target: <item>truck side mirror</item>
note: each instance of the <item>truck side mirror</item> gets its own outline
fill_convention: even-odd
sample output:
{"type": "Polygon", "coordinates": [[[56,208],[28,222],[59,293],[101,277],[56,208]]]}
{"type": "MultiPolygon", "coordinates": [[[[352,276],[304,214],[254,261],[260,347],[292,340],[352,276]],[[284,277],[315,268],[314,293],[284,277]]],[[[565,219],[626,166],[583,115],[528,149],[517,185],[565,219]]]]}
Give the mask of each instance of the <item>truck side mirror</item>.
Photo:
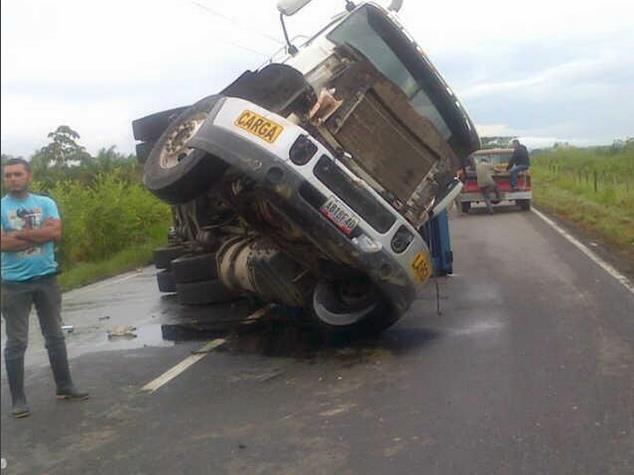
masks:
{"type": "Polygon", "coordinates": [[[392,0],[390,4],[387,8],[387,9],[391,11],[397,12],[401,9],[404,0],[392,0]]]}
{"type": "Polygon", "coordinates": [[[290,16],[293,15],[302,8],[308,4],[312,0],[279,0],[277,4],[277,8],[280,13],[286,16],[290,16]]]}
{"type": "Polygon", "coordinates": [[[452,180],[444,191],[434,202],[433,206],[429,213],[430,218],[439,214],[443,211],[448,208],[449,204],[456,198],[461,191],[463,187],[463,183],[457,179],[452,180]]]}

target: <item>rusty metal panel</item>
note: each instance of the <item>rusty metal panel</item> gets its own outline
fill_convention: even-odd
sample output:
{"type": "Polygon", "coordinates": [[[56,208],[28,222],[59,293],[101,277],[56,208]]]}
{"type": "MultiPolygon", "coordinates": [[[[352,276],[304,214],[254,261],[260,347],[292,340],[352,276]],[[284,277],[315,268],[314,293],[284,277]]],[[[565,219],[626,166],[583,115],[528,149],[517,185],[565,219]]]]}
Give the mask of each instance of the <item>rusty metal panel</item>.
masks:
{"type": "Polygon", "coordinates": [[[454,153],[429,119],[420,115],[410,104],[406,96],[367,61],[360,61],[352,64],[331,83],[344,103],[326,123],[327,128],[346,151],[352,154],[354,161],[383,187],[396,195],[401,201],[406,202],[438,161],[456,158],[454,153]]]}
{"type": "Polygon", "coordinates": [[[337,139],[346,150],[353,155],[356,163],[379,182],[383,187],[392,192],[402,201],[406,201],[434,164],[438,158],[418,140],[412,132],[401,126],[388,110],[381,104],[376,95],[369,91],[348,116],[336,134],[337,139]]]}

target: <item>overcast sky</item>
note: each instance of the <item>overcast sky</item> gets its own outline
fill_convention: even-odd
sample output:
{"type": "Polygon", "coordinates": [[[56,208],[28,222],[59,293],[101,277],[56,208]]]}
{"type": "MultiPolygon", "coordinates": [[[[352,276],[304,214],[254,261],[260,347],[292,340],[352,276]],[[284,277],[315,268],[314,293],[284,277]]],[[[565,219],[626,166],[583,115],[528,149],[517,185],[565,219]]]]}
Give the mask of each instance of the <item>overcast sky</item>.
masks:
{"type": "MultiPolygon", "coordinates": [[[[130,124],[133,119],[168,108],[189,104],[224,87],[244,70],[256,68],[283,44],[275,0],[61,0],[3,0],[1,10],[1,153],[28,156],[47,142],[46,133],[65,123],[81,133],[81,143],[92,153],[115,144],[120,152],[133,152],[134,146],[130,124]]],[[[406,0],[399,16],[466,106],[482,135],[518,135],[534,148],[565,140],[580,144],[611,143],[613,139],[634,135],[634,3],[629,0],[606,0],[590,2],[575,0],[533,0],[523,3],[504,0],[406,0]]],[[[345,0],[315,0],[287,22],[291,36],[314,33],[326,20],[344,8],[345,0]]]]}

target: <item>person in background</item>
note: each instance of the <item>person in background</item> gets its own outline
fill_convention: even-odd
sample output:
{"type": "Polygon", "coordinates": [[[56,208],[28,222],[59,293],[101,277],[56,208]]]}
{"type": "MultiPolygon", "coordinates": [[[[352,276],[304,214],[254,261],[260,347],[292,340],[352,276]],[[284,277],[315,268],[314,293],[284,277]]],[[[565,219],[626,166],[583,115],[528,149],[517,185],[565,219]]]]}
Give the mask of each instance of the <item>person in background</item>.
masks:
{"type": "Polygon", "coordinates": [[[530,161],[528,152],[526,147],[520,143],[518,139],[512,139],[511,144],[514,150],[511,158],[507,166],[507,171],[510,170],[511,180],[511,186],[513,191],[518,191],[517,182],[518,176],[520,172],[528,170],[530,166],[530,161]]]}
{"type": "Polygon", "coordinates": [[[54,243],[61,239],[62,227],[57,207],[54,201],[47,197],[30,193],[29,188],[32,178],[29,163],[22,159],[10,159],[3,166],[3,180],[8,193],[1,199],[1,312],[6,324],[5,364],[12,401],[12,415],[17,418],[25,417],[31,414],[24,393],[24,357],[28,341],[30,309],[35,306],[56,385],[56,395],[58,399],[84,400],[89,397],[88,393],[77,390],[71,378],[64,335],[61,326],[61,294],[56,276],[58,268],[54,253],[54,243]]]}
{"type": "Polygon", "coordinates": [[[475,165],[477,178],[477,182],[485,202],[489,215],[494,213],[489,193],[494,192],[498,201],[501,199],[499,190],[492,176],[495,170],[494,167],[486,157],[482,157],[475,165]]]}

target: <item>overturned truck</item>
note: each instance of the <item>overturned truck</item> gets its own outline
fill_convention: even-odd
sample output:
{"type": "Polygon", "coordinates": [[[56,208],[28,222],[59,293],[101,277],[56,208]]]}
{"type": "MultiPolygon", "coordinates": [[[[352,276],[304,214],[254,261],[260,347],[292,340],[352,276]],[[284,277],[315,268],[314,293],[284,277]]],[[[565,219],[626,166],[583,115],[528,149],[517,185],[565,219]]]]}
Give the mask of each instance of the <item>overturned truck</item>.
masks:
{"type": "MultiPolygon", "coordinates": [[[[298,48],[290,44],[284,57],[255,71],[247,71],[221,92],[203,99],[191,106],[157,113],[132,122],[139,156],[144,162],[144,182],[149,191],[172,206],[174,220],[169,247],[157,250],[156,265],[167,270],[158,275],[161,290],[175,290],[182,303],[215,303],[243,295],[302,309],[301,318],[325,329],[337,331],[381,332],[405,313],[432,272],[428,247],[419,230],[434,214],[442,211],[460,192],[461,184],[454,176],[463,158],[480,147],[478,135],[463,107],[420,48],[398,22],[395,12],[402,2],[394,2],[388,9],[369,2],[355,6],[347,2],[347,10],[298,48]]],[[[282,21],[308,1],[282,1],[279,5],[282,21]]]]}

